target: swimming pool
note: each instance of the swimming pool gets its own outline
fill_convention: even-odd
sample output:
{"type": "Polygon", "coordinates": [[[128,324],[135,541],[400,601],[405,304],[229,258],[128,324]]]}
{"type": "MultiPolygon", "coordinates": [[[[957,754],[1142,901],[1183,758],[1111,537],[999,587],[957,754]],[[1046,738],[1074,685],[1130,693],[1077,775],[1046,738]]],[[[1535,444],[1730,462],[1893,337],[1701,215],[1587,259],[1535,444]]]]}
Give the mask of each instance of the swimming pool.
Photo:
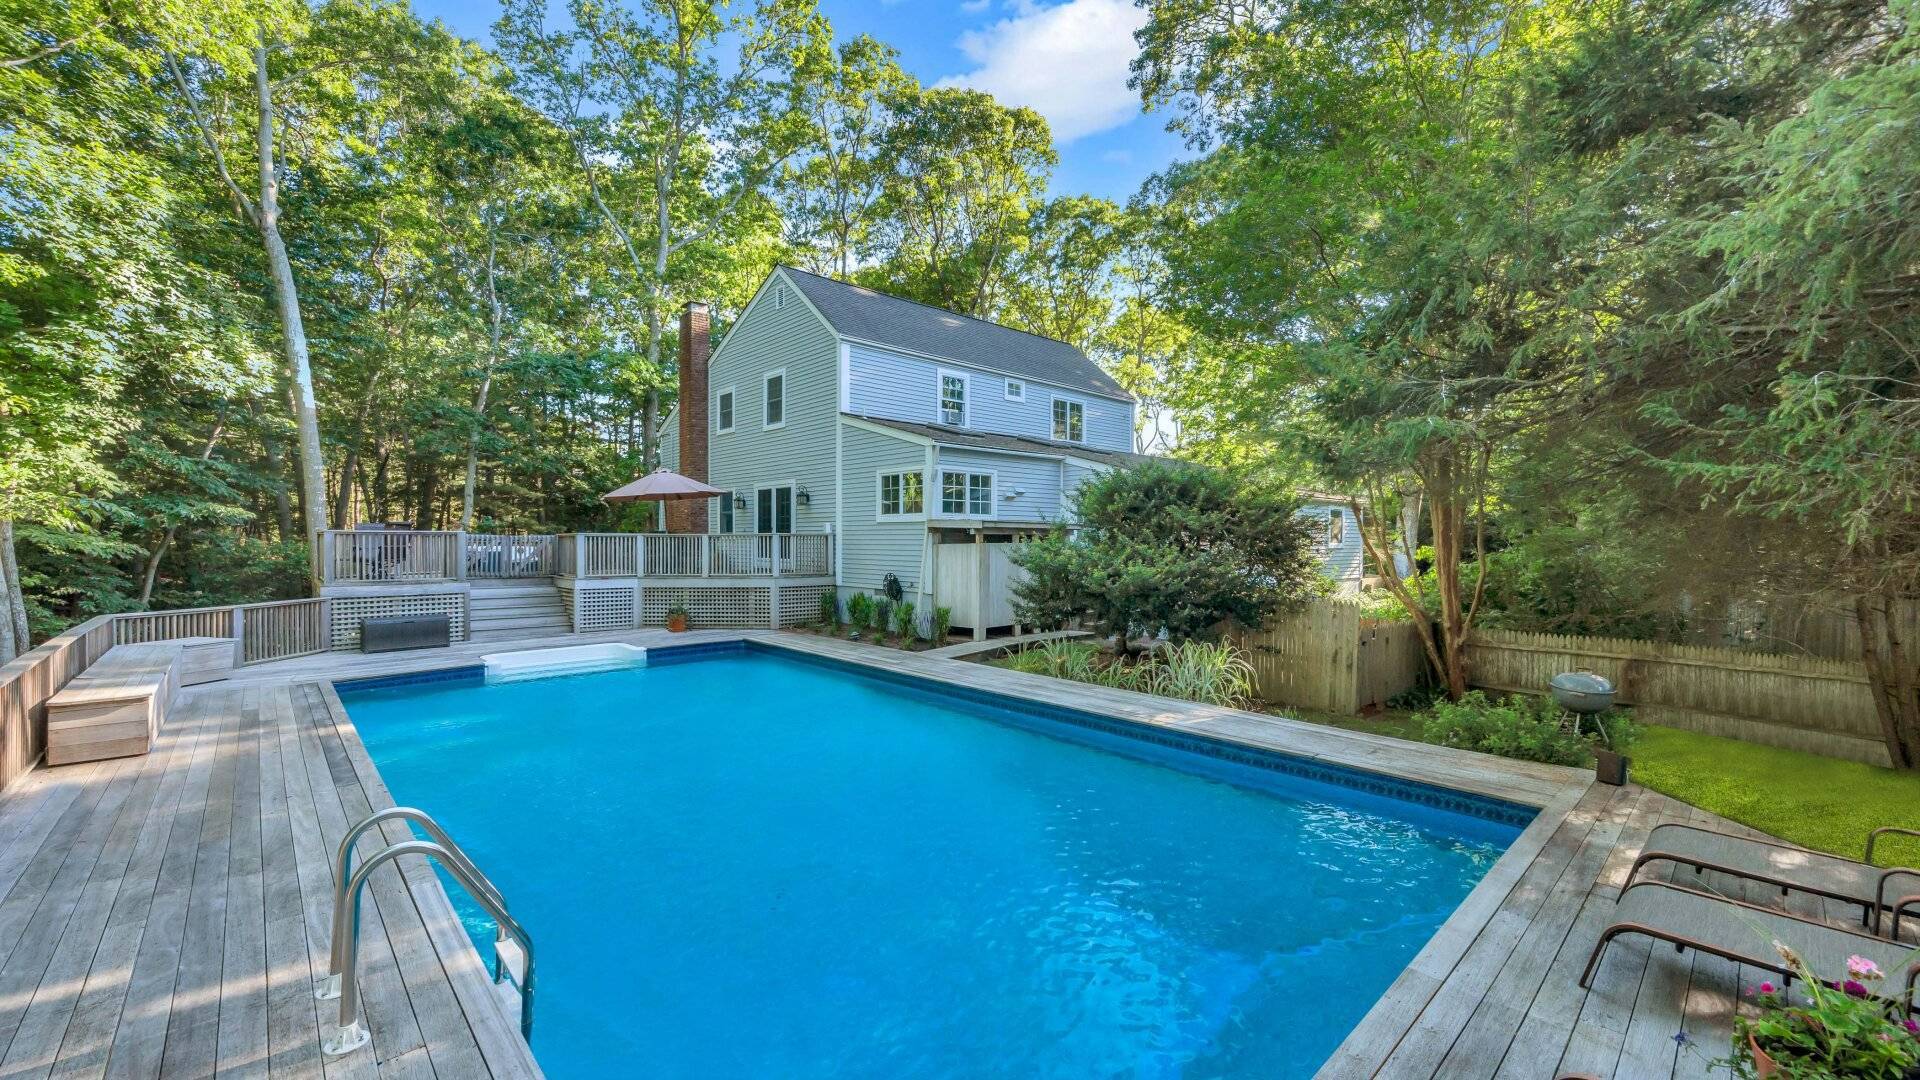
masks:
{"type": "MultiPolygon", "coordinates": [[[[431,679],[338,684],[344,704],[396,801],[432,811],[500,887],[539,946],[541,991],[534,1051],[550,1076],[785,1077],[1139,1076],[1277,1077],[1310,1076],[1513,840],[1532,809],[1201,739],[736,643],[653,652],[646,668],[486,686],[476,669],[431,679]]],[[[492,926],[457,888],[448,889],[486,957],[492,926]]]]}

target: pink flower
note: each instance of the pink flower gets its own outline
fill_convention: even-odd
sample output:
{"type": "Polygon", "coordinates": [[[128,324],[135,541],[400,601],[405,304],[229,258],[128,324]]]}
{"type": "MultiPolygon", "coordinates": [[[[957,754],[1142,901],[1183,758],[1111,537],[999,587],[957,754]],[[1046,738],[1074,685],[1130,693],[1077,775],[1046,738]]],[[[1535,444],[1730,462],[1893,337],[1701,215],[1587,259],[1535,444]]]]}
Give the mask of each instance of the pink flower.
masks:
{"type": "Polygon", "coordinates": [[[1906,1029],[1910,1034],[1920,1037],[1920,1023],[1912,1019],[1908,1019],[1903,1022],[1906,1029]]]}
{"type": "Polygon", "coordinates": [[[1763,994],[1770,994],[1775,993],[1777,988],[1769,981],[1763,981],[1758,988],[1759,992],[1763,994]]]}
{"type": "Polygon", "coordinates": [[[1854,979],[1877,979],[1882,977],[1882,972],[1874,961],[1858,955],[1852,955],[1846,960],[1847,971],[1854,979]]]}
{"type": "Polygon", "coordinates": [[[1850,996],[1858,998],[1865,998],[1868,994],[1867,988],[1858,981],[1849,979],[1842,986],[1843,991],[1850,996]]]}

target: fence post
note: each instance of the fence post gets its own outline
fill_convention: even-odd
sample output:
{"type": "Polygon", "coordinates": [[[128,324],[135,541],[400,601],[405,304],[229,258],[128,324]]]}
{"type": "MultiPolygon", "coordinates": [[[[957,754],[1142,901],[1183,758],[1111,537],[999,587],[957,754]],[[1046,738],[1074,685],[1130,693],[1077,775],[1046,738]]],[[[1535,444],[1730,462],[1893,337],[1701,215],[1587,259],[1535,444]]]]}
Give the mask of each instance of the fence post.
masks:
{"type": "Polygon", "coordinates": [[[235,606],[231,613],[231,629],[233,640],[233,668],[239,668],[245,664],[245,606],[235,606]]]}

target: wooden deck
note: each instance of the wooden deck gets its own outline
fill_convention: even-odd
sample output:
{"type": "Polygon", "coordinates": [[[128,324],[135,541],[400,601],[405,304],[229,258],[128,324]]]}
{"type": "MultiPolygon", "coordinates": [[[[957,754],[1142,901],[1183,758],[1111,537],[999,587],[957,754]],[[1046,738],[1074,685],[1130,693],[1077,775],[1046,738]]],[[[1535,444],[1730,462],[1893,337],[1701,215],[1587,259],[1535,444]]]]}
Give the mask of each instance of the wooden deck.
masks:
{"type": "MultiPolygon", "coordinates": [[[[390,1075],[456,1077],[539,1076],[432,872],[422,863],[383,869],[373,877],[362,940],[362,978],[373,1045],[324,1062],[317,1046],[336,1006],[312,1001],[312,979],[326,968],[333,847],[350,822],[392,801],[323,679],[470,664],[494,643],[426,653],[317,656],[244,669],[234,680],[185,692],[151,756],[35,770],[0,799],[0,1076],[390,1075]]],[[[546,645],[610,639],[649,645],[752,636],[815,653],[1506,797],[1548,807],[1412,963],[1321,1072],[1322,1077],[1555,1077],[1567,1072],[1626,1078],[1700,1077],[1726,1048],[1739,989],[1761,978],[1725,962],[1624,939],[1613,948],[1590,995],[1576,981],[1635,852],[1655,823],[1708,816],[1643,789],[1594,787],[1575,771],[1510,762],[1255,714],[1182,703],[821,637],[733,631],[675,635],[651,631],[548,639],[546,645]]],[[[1843,915],[1798,900],[1802,913],[1843,915]]]]}

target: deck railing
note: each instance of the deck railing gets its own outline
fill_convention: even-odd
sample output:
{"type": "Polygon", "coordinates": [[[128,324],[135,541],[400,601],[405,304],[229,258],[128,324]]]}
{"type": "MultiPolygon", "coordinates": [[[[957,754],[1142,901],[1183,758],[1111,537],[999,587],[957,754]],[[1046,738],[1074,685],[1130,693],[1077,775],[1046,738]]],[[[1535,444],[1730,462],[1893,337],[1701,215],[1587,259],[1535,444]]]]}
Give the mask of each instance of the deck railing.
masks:
{"type": "MultiPolygon", "coordinates": [[[[468,580],[549,577],[755,577],[826,576],[832,573],[832,536],[822,533],[665,534],[661,533],[499,534],[396,530],[364,531],[328,530],[320,537],[323,584],[419,584],[468,580]]],[[[203,633],[226,636],[231,630],[210,625],[203,633]]]]}
{"type": "Polygon", "coordinates": [[[560,557],[555,561],[563,576],[595,577],[753,577],[824,576],[832,574],[831,538],[828,534],[627,534],[590,533],[560,536],[560,557]]]}
{"type": "Polygon", "coordinates": [[[324,600],[309,598],[241,605],[115,614],[111,627],[113,644],[129,644],[197,637],[229,638],[236,641],[236,663],[256,663],[326,652],[330,647],[324,600]]]}

